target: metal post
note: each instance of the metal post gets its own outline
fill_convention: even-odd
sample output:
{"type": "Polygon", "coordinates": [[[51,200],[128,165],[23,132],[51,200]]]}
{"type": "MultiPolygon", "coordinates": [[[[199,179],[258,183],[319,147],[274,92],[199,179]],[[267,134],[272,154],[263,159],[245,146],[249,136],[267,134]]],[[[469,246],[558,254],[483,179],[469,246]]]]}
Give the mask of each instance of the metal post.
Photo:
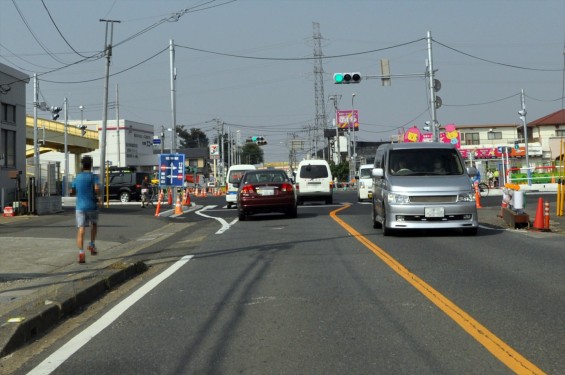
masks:
{"type": "Polygon", "coordinates": [[[170,76],[171,102],[172,124],[172,141],[171,154],[176,154],[176,98],[175,83],[176,79],[175,56],[174,43],[171,38],[169,47],[170,53],[170,76]]]}
{"type": "Polygon", "coordinates": [[[64,99],[64,154],[65,158],[64,163],[65,172],[64,175],[64,187],[65,197],[69,197],[69,180],[68,182],[69,176],[69,165],[68,142],[68,102],[66,96],[64,99]]]}
{"type": "Polygon", "coordinates": [[[352,95],[352,108],[353,128],[353,176],[355,176],[356,170],[356,162],[357,158],[356,151],[356,136],[355,127],[356,123],[355,118],[354,99],[356,95],[354,92],[352,95]]]}
{"type": "Polygon", "coordinates": [[[525,100],[524,89],[521,89],[521,108],[522,108],[519,112],[520,118],[523,123],[524,140],[525,146],[525,157],[527,172],[527,178],[528,184],[530,187],[532,183],[531,180],[531,173],[529,161],[528,138],[527,123],[526,118],[527,110],[526,112],[525,100]]]}

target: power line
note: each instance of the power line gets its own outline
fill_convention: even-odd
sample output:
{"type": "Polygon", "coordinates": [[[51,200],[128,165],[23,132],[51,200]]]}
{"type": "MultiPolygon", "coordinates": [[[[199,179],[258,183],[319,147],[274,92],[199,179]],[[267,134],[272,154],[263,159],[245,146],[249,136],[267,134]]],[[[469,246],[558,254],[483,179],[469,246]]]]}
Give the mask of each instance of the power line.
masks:
{"type": "Polygon", "coordinates": [[[532,68],[503,63],[479,57],[462,51],[452,47],[446,45],[434,39],[433,41],[439,45],[458,53],[469,57],[475,59],[493,64],[512,68],[532,71],[551,72],[560,72],[564,69],[552,69],[532,68]]]}

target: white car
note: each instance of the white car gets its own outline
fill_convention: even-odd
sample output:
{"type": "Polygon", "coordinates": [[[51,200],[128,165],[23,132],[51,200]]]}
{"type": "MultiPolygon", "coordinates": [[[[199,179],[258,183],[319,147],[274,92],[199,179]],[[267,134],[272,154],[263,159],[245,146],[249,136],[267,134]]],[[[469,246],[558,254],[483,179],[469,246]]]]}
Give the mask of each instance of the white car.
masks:
{"type": "Polygon", "coordinates": [[[364,164],[360,166],[360,167],[356,177],[358,184],[357,195],[358,201],[368,200],[372,199],[372,186],[373,182],[372,178],[372,174],[373,164],[364,164]]]}

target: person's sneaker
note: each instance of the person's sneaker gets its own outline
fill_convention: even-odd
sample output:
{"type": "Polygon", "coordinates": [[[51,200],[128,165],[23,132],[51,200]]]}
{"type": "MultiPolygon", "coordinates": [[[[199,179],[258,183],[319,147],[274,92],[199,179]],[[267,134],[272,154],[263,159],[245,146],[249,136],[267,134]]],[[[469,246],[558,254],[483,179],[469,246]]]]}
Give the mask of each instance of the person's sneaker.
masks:
{"type": "Polygon", "coordinates": [[[84,252],[80,252],[79,255],[79,263],[83,263],[87,262],[85,260],[85,254],[84,252]]]}
{"type": "Polygon", "coordinates": [[[91,255],[97,255],[98,253],[95,246],[93,245],[88,245],[88,250],[90,251],[91,255]]]}

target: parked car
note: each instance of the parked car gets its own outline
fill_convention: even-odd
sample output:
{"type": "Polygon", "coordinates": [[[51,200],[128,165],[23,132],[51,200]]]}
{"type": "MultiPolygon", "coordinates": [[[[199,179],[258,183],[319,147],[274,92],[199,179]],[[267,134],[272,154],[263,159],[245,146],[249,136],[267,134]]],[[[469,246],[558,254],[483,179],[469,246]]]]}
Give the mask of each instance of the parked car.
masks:
{"type": "Polygon", "coordinates": [[[239,182],[234,182],[234,185],[238,188],[237,197],[238,220],[245,221],[248,215],[259,213],[265,213],[278,212],[283,213],[288,217],[293,218],[297,217],[297,200],[296,191],[290,179],[284,170],[273,169],[255,170],[245,172],[239,182]]]}
{"type": "Polygon", "coordinates": [[[299,164],[295,179],[295,184],[297,192],[298,204],[303,204],[304,201],[315,201],[323,200],[327,204],[333,203],[333,179],[328,161],[323,160],[302,160],[299,164]]]}
{"type": "Polygon", "coordinates": [[[139,201],[141,198],[141,184],[146,175],[151,181],[152,177],[151,174],[146,172],[138,172],[126,170],[122,170],[110,171],[108,181],[109,199],[117,199],[122,202],[139,201]]]}

